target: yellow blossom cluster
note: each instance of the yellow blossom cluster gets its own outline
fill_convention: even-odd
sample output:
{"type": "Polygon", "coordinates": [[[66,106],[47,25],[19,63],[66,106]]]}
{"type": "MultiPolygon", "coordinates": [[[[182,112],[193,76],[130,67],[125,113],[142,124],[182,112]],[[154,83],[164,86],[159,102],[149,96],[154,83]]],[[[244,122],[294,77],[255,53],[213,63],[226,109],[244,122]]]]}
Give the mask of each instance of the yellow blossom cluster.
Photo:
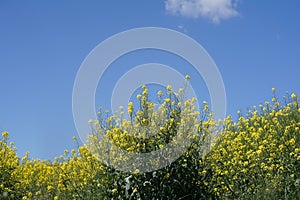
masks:
{"type": "MultiPolygon", "coordinates": [[[[211,165],[211,169],[213,174],[211,183],[216,193],[224,197],[229,198],[245,197],[251,198],[264,199],[268,198],[275,199],[279,198],[290,199],[298,199],[300,187],[298,183],[300,180],[300,130],[300,112],[296,95],[292,94],[290,99],[286,98],[287,103],[282,106],[275,96],[271,99],[273,103],[266,102],[258,108],[254,106],[252,110],[249,110],[246,116],[240,116],[235,123],[230,116],[224,120],[225,128],[214,149],[211,151],[208,159],[211,165]]],[[[275,88],[271,90],[275,93],[275,88]]]]}
{"type": "Polygon", "coordinates": [[[95,179],[95,174],[103,172],[104,168],[102,164],[90,154],[89,150],[84,146],[79,147],[78,151],[72,150],[70,156],[67,150],[66,150],[64,155],[59,158],[55,158],[52,162],[48,160],[31,159],[28,151],[24,157],[20,158],[15,153],[16,149],[11,142],[10,146],[7,144],[8,138],[8,133],[3,131],[0,143],[0,199],[4,198],[4,194],[10,199],[20,199],[24,200],[28,199],[55,199],[84,199],[84,197],[99,197],[103,196],[99,188],[101,188],[99,183],[105,183],[104,179],[95,179]],[[92,186],[98,188],[97,193],[90,195],[87,189],[92,186]]]}
{"type": "MultiPolygon", "coordinates": [[[[195,108],[196,99],[184,100],[184,89],[179,89],[178,93],[174,92],[171,86],[165,87],[165,92],[161,91],[156,92],[161,104],[157,105],[150,101],[148,88],[144,85],[142,93],[137,95],[138,105],[134,105],[131,101],[127,108],[129,119],[124,118],[124,108],[120,106],[120,113],[110,116],[107,111],[104,118],[101,108],[98,113],[99,119],[89,121],[93,128],[86,144],[69,151],[65,150],[63,156],[49,160],[31,159],[29,152],[23,157],[19,158],[16,153],[16,149],[13,143],[9,143],[9,132],[3,132],[0,142],[0,199],[39,199],[43,200],[92,199],[300,199],[300,110],[297,97],[294,93],[285,99],[285,104],[280,104],[275,95],[270,101],[255,107],[243,116],[240,111],[237,121],[230,116],[217,122],[213,118],[213,114],[209,110],[208,102],[204,102],[200,111],[195,108]],[[188,147],[178,158],[166,166],[150,172],[141,171],[139,160],[132,163],[129,158],[118,153],[117,149],[130,153],[146,153],[153,152],[167,148],[169,144],[181,146],[186,145],[185,138],[189,142],[188,147]],[[134,170],[126,172],[113,167],[117,162],[127,166],[134,170]]],[[[155,166],[160,166],[160,160],[153,160],[155,166]]],[[[165,160],[169,159],[174,154],[167,154],[165,160]]],[[[73,139],[78,144],[77,139],[74,135],[73,139]]],[[[191,79],[187,74],[186,79],[191,79]]]]}

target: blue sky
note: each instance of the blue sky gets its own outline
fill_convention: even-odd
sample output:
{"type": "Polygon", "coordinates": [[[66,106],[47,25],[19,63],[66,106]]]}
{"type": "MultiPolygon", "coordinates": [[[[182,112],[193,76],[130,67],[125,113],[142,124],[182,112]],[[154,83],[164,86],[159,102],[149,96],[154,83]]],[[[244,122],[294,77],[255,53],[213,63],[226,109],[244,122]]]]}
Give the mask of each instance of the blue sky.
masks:
{"type": "MultiPolygon", "coordinates": [[[[282,96],[287,92],[300,94],[300,61],[299,57],[300,49],[300,15],[299,10],[300,4],[298,0],[281,1],[277,0],[272,1],[244,0],[233,1],[227,0],[216,0],[212,2],[207,0],[199,0],[192,3],[188,0],[148,1],[135,0],[127,1],[67,1],[63,0],[41,1],[33,0],[21,1],[1,0],[0,8],[0,131],[10,131],[10,138],[18,148],[17,152],[20,157],[27,151],[31,152],[32,157],[49,158],[62,154],[64,149],[70,149],[76,146],[72,139],[72,135],[77,135],[72,114],[72,91],[77,72],[82,62],[92,49],[110,36],[129,29],[143,27],[160,27],[172,29],[184,33],[195,40],[205,48],[218,67],[224,81],[227,97],[227,114],[235,115],[238,109],[244,110],[272,98],[271,88],[276,87],[278,96],[282,96]]],[[[107,90],[97,91],[96,98],[97,106],[107,103],[100,99],[102,94],[111,92],[112,87],[118,77],[132,66],[155,61],[177,66],[185,63],[171,55],[150,51],[136,52],[116,61],[111,69],[106,75],[103,83],[107,85],[107,90]],[[119,71],[117,65],[123,65],[127,67],[119,71]]],[[[190,73],[192,77],[192,84],[198,84],[199,88],[203,88],[203,99],[208,98],[204,83],[189,67],[179,69],[183,73],[190,73]]]]}

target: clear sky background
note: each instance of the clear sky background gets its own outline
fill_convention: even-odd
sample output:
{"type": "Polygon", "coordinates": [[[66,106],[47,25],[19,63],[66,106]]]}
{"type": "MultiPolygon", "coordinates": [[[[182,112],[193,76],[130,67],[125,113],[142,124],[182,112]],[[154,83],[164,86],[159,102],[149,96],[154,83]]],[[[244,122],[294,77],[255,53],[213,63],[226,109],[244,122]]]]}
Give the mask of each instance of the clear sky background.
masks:
{"type": "MultiPolygon", "coordinates": [[[[227,96],[227,113],[235,116],[238,109],[244,110],[272,98],[271,88],[276,87],[278,96],[283,96],[287,92],[300,94],[300,11],[300,1],[296,0],[240,0],[236,1],[224,0],[197,0],[192,2],[188,0],[148,1],[143,0],[79,1],[53,0],[47,1],[30,0],[26,1],[0,0],[0,131],[10,131],[10,140],[14,142],[18,149],[17,154],[22,157],[26,151],[30,151],[32,157],[39,157],[45,159],[61,155],[64,149],[70,149],[76,146],[72,139],[72,135],[77,135],[72,114],[72,90],[77,71],[85,58],[94,47],[104,40],[113,35],[129,29],[149,26],[169,28],[186,34],[202,45],[214,60],[220,71],[225,85],[227,96]]],[[[191,73],[193,87],[203,88],[203,100],[208,100],[203,81],[188,68],[180,68],[181,62],[173,56],[157,52],[145,51],[130,55],[126,58],[120,58],[106,75],[103,84],[107,85],[107,91],[97,91],[96,104],[102,104],[101,95],[111,92],[116,77],[121,76],[125,68],[118,70],[118,65],[127,66],[127,70],[131,67],[152,61],[173,65],[184,74],[191,73]]]]}

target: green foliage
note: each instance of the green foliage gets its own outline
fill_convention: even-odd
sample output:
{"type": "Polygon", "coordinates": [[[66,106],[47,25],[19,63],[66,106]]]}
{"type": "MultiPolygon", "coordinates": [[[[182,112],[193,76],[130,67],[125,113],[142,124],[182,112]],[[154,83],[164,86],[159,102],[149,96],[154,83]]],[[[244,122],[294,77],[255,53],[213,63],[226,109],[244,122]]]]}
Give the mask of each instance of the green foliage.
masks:
{"type": "MultiPolygon", "coordinates": [[[[207,175],[201,173],[205,167],[200,150],[202,149],[203,139],[203,132],[209,133],[207,120],[213,121],[206,104],[205,104],[202,111],[202,118],[199,112],[195,109],[194,100],[182,101],[183,94],[183,90],[177,94],[172,92],[171,86],[167,86],[167,97],[162,102],[161,106],[155,110],[152,102],[148,101],[148,89],[143,85],[143,93],[137,97],[140,101],[139,109],[135,111],[131,102],[128,106],[128,112],[131,118],[128,120],[122,118],[122,108],[120,112],[120,117],[113,116],[103,120],[101,110],[99,112],[99,119],[93,122],[94,128],[94,133],[90,136],[88,145],[101,161],[103,157],[107,158],[102,163],[108,162],[112,164],[120,162],[124,165],[128,162],[128,158],[117,153],[113,147],[110,149],[108,143],[112,143],[124,151],[138,153],[146,153],[159,150],[163,148],[168,148],[168,144],[172,142],[178,145],[182,145],[181,137],[190,137],[188,148],[172,163],[166,166],[160,167],[161,161],[153,160],[150,162],[156,162],[157,170],[149,172],[140,172],[139,169],[143,163],[131,162],[130,166],[134,165],[136,170],[127,173],[116,170],[109,166],[107,168],[106,173],[109,177],[103,185],[106,191],[111,191],[111,193],[107,193],[107,199],[204,199],[213,196],[204,184],[207,175]],[[105,154],[108,148],[109,154],[105,154]]],[[[163,159],[174,155],[166,153],[165,157],[158,158],[163,159]]],[[[158,94],[163,95],[160,91],[158,94]]]]}
{"type": "Polygon", "coordinates": [[[143,86],[143,93],[137,96],[140,104],[136,110],[130,102],[127,111],[130,118],[125,120],[123,108],[116,115],[103,117],[103,112],[99,110],[99,119],[90,122],[94,130],[86,145],[78,146],[78,150],[65,151],[63,156],[56,158],[52,162],[38,159],[30,159],[28,152],[22,159],[15,154],[16,150],[13,144],[8,144],[8,133],[3,131],[0,143],[0,199],[52,199],[56,200],[77,199],[206,199],[300,199],[300,110],[297,97],[294,93],[285,99],[285,103],[281,105],[275,97],[269,102],[249,110],[245,116],[240,114],[236,121],[229,116],[220,122],[213,121],[213,115],[205,102],[200,112],[194,107],[195,100],[184,101],[182,90],[177,93],[172,92],[171,86],[167,87],[166,98],[162,98],[162,92],[157,92],[161,103],[159,107],[149,100],[147,87],[143,86]],[[144,154],[171,148],[177,145],[187,145],[186,150],[167,165],[162,165],[168,158],[173,157],[178,152],[162,154],[161,160],[151,160],[151,163],[141,162],[121,152],[129,152],[133,155],[144,154]],[[151,164],[158,169],[153,171],[139,171],[146,168],[151,164]],[[115,166],[124,167],[125,171],[115,168],[115,166]]]}

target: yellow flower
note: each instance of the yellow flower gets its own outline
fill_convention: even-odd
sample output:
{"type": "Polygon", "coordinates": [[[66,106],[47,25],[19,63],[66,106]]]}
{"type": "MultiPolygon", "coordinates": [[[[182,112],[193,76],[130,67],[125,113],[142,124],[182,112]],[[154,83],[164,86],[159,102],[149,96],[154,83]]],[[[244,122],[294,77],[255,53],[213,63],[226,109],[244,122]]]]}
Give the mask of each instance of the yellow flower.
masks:
{"type": "Polygon", "coordinates": [[[138,94],[136,98],[139,99],[141,98],[141,94],[138,94]]]}
{"type": "Polygon", "coordinates": [[[131,151],[129,152],[134,151],[134,147],[130,146],[132,147],[127,148],[127,151],[131,151]]]}
{"type": "Polygon", "coordinates": [[[51,186],[47,186],[47,190],[50,191],[54,188],[51,186]]]}
{"type": "Polygon", "coordinates": [[[171,91],[172,90],[172,86],[168,85],[167,85],[166,89],[169,91],[171,91]]]}
{"type": "Polygon", "coordinates": [[[133,193],[134,193],[138,192],[137,188],[134,188],[133,193]]]}
{"type": "Polygon", "coordinates": [[[9,133],[5,131],[6,132],[2,132],[2,136],[5,137],[6,137],[10,134],[9,133]]]}
{"type": "Polygon", "coordinates": [[[131,115],[133,111],[133,103],[131,102],[129,102],[128,107],[128,114],[130,114],[131,115]]]}
{"type": "Polygon", "coordinates": [[[291,96],[294,100],[295,99],[297,98],[297,95],[294,93],[292,93],[291,96]]]}
{"type": "Polygon", "coordinates": [[[99,120],[95,120],[94,124],[96,127],[99,123],[99,120]]]}
{"type": "Polygon", "coordinates": [[[290,177],[294,178],[295,175],[293,174],[291,174],[290,177]]]}
{"type": "Polygon", "coordinates": [[[71,152],[73,155],[76,154],[76,150],[72,149],[71,152]]]}
{"type": "Polygon", "coordinates": [[[170,173],[167,173],[165,176],[166,180],[167,179],[170,177],[170,173]]]}
{"type": "Polygon", "coordinates": [[[137,169],[132,173],[136,175],[137,174],[139,174],[139,169],[137,169]]]}
{"type": "Polygon", "coordinates": [[[167,103],[171,102],[170,101],[170,98],[166,98],[165,101],[167,103]]]}
{"type": "Polygon", "coordinates": [[[187,75],[184,77],[188,80],[190,80],[191,77],[188,75],[187,75]]]}
{"type": "Polygon", "coordinates": [[[117,191],[117,189],[115,187],[112,191],[112,193],[116,193],[117,191]]]}
{"type": "Polygon", "coordinates": [[[157,93],[158,96],[162,96],[163,94],[163,93],[160,89],[157,93]]]}
{"type": "Polygon", "coordinates": [[[289,141],[290,145],[294,145],[295,143],[295,139],[293,138],[290,140],[289,141]]]}
{"type": "Polygon", "coordinates": [[[272,100],[272,102],[276,102],[276,98],[273,97],[272,100]]]}
{"type": "Polygon", "coordinates": [[[274,88],[272,88],[272,92],[275,92],[276,89],[274,88]]]}
{"type": "Polygon", "coordinates": [[[259,155],[263,152],[260,150],[258,150],[256,151],[257,155],[259,155]]]}
{"type": "Polygon", "coordinates": [[[143,93],[141,94],[146,95],[148,94],[148,89],[144,89],[143,93]]]}

